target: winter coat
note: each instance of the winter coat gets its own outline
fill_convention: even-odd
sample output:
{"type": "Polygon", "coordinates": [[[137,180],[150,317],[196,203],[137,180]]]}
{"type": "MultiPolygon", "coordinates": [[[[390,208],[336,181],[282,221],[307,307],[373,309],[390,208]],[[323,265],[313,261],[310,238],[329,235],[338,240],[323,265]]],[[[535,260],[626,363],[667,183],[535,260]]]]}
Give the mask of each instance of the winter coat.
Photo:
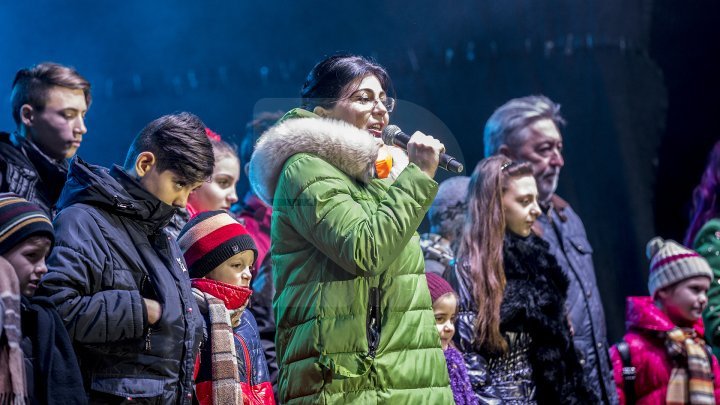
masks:
{"type": "Polygon", "coordinates": [[[272,383],[274,392],[277,396],[277,381],[279,370],[277,362],[275,342],[276,332],[276,325],[272,307],[272,302],[275,292],[273,281],[273,267],[271,257],[269,253],[271,241],[270,236],[270,227],[272,212],[272,208],[266,205],[250,191],[244,199],[241,211],[238,214],[238,219],[245,227],[255,242],[258,254],[251,285],[253,292],[249,309],[254,314],[257,321],[259,335],[267,361],[270,382],[272,383]]]}
{"type": "MultiPolygon", "coordinates": [[[[245,308],[240,317],[238,324],[233,327],[234,340],[240,380],[243,385],[243,393],[246,403],[253,404],[275,404],[272,388],[269,378],[267,363],[254,316],[245,308]]],[[[202,346],[198,372],[195,379],[198,401],[199,405],[212,405],[212,344],[211,323],[208,311],[203,309],[208,305],[200,298],[199,306],[204,318],[207,333],[202,346]]],[[[199,289],[229,304],[225,296],[201,288],[199,289]]],[[[202,293],[195,293],[196,298],[202,297],[202,293]]],[[[232,306],[233,310],[239,306],[232,306]]],[[[247,297],[244,302],[247,303],[247,297]]]]}
{"type": "Polygon", "coordinates": [[[606,326],[603,307],[597,284],[592,258],[593,251],[588,241],[583,223],[567,202],[554,194],[549,210],[537,219],[534,229],[550,246],[550,252],[554,255],[570,282],[568,291],[567,306],[573,331],[574,344],[579,353],[587,382],[604,404],[613,404],[617,402],[608,351],[606,326]]]}
{"type": "Polygon", "coordinates": [[[157,199],[117,166],[110,170],[87,164],[76,157],[71,166],[67,183],[58,203],[61,210],[55,220],[56,244],[47,262],[49,271],[43,278],[37,294],[48,296],[54,302],[75,344],[87,391],[91,401],[113,403],[129,398],[145,403],[190,403],[192,390],[192,375],[196,352],[202,337],[203,320],[199,315],[182,254],[176,242],[163,231],[174,212],[173,208],[157,199]],[[154,299],[162,304],[162,316],[156,324],[149,326],[143,298],[154,299]]]}
{"type": "Polygon", "coordinates": [[[35,145],[16,134],[11,134],[0,132],[0,192],[12,192],[39,205],[52,220],[55,213],[55,205],[65,183],[67,174],[67,164],[65,160],[59,162],[52,159],[40,151],[35,145]]]}
{"type": "MultiPolygon", "coordinates": [[[[499,356],[479,351],[475,344],[474,322],[477,315],[477,308],[468,282],[456,271],[449,277],[459,296],[459,305],[456,340],[465,356],[471,383],[482,403],[592,404],[598,400],[585,383],[583,371],[574,348],[565,306],[568,281],[554,257],[548,252],[548,243],[534,235],[524,238],[507,232],[503,246],[503,255],[506,285],[500,310],[501,321],[500,330],[506,337],[509,348],[507,354],[499,356]]],[[[469,262],[460,259],[457,266],[469,266],[469,262]]]]}
{"type": "Polygon", "coordinates": [[[433,316],[417,229],[437,191],[437,184],[414,164],[409,164],[395,180],[372,178],[373,168],[381,143],[367,132],[340,121],[315,118],[290,119],[268,130],[258,142],[250,164],[250,181],[259,197],[273,205],[271,254],[274,267],[274,283],[277,290],[273,304],[277,325],[277,355],[280,368],[279,383],[279,402],[288,404],[349,403],[447,404],[453,401],[445,362],[433,316]]]}
{"type": "MultiPolygon", "coordinates": [[[[666,314],[655,306],[651,297],[627,297],[626,321],[627,332],[623,340],[628,343],[631,362],[636,370],[636,378],[634,383],[636,403],[639,405],[666,404],[667,388],[673,366],[665,345],[665,333],[676,327],[666,314]]],[[[626,404],[625,388],[622,374],[623,362],[616,346],[612,346],[610,352],[613,368],[613,373],[619,400],[622,405],[626,404]]],[[[715,378],[715,392],[716,402],[720,404],[720,368],[716,357],[712,355],[712,365],[715,378]]],[[[692,328],[702,337],[705,329],[702,320],[698,320],[692,328]]]]}
{"type": "Polygon", "coordinates": [[[713,271],[713,281],[710,286],[708,293],[708,304],[703,314],[704,323],[706,326],[706,338],[707,342],[713,349],[715,356],[720,356],[720,283],[717,282],[720,280],[720,219],[716,218],[706,222],[697,234],[692,247],[708,261],[713,271]]]}

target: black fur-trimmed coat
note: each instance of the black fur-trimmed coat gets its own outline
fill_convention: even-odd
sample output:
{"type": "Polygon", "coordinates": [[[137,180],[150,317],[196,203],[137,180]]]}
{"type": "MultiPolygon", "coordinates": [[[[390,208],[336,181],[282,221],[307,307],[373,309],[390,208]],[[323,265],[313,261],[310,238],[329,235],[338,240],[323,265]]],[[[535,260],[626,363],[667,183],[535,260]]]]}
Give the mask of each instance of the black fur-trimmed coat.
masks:
{"type": "MultiPolygon", "coordinates": [[[[554,257],[549,252],[547,242],[534,235],[524,238],[508,233],[504,242],[504,265],[507,282],[501,307],[501,329],[502,333],[523,331],[532,337],[528,349],[528,361],[532,371],[532,380],[535,390],[535,401],[539,404],[590,404],[598,402],[584,382],[583,372],[574,348],[565,305],[568,281],[554,257]]],[[[460,299],[456,340],[465,355],[473,386],[477,394],[483,399],[485,394],[494,391],[483,386],[491,381],[485,370],[486,361],[493,356],[479,352],[473,344],[475,335],[473,325],[476,314],[476,306],[467,282],[456,271],[450,279],[458,291],[460,299]]],[[[462,265],[467,266],[467,262],[461,260],[462,265]]]]}

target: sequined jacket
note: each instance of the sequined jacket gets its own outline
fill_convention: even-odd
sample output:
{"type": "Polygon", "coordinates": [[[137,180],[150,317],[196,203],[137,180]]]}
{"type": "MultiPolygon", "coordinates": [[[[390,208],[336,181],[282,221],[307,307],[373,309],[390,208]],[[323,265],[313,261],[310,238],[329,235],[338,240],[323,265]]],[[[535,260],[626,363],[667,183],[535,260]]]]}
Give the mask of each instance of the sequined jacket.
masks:
{"type": "Polygon", "coordinates": [[[474,343],[473,324],[478,311],[467,280],[461,274],[467,274],[469,263],[465,260],[459,260],[454,272],[450,278],[460,298],[456,337],[457,343],[465,356],[471,383],[482,404],[587,404],[596,403],[597,399],[585,384],[583,372],[575,351],[565,309],[568,281],[553,256],[549,253],[547,243],[535,235],[524,238],[507,233],[503,246],[505,273],[507,281],[500,312],[501,318],[501,331],[508,341],[509,350],[504,355],[495,355],[483,352],[474,343]],[[459,271],[461,265],[465,271],[459,271]]]}

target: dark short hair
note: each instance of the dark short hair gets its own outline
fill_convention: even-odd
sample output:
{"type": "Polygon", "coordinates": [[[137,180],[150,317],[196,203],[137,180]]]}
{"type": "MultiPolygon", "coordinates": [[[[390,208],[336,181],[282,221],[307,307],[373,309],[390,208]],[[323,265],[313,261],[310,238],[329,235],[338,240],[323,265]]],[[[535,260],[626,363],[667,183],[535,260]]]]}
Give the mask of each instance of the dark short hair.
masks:
{"type": "Polygon", "coordinates": [[[340,98],[352,92],[346,87],[356,80],[371,75],[376,76],[382,87],[387,93],[393,93],[392,83],[386,70],[380,65],[365,57],[354,55],[341,54],[328,57],[315,65],[309,73],[301,90],[302,107],[311,111],[317,106],[330,107],[340,98]]]}
{"type": "Polygon", "coordinates": [[[25,68],[21,69],[17,72],[12,85],[11,101],[12,111],[12,115],[16,125],[20,125],[21,121],[20,114],[20,108],[27,103],[36,109],[41,110],[45,107],[48,91],[52,87],[57,86],[72,89],[79,89],[83,91],[88,108],[91,103],[90,83],[73,68],[50,62],[45,62],[36,65],[30,68],[25,68]]]}
{"type": "Polygon", "coordinates": [[[146,151],[152,152],[157,160],[157,167],[160,172],[170,170],[189,183],[205,181],[212,175],[215,162],[212,145],[206,133],[204,123],[192,113],[182,112],[163,116],[149,123],[134,139],[128,151],[124,165],[126,170],[132,168],[139,154],[146,151]]]}

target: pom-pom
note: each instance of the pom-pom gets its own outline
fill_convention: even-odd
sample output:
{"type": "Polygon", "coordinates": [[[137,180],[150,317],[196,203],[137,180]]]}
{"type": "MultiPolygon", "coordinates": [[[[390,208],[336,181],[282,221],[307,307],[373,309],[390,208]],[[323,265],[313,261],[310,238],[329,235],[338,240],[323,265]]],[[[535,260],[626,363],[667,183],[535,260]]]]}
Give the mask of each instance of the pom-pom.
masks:
{"type": "Polygon", "coordinates": [[[665,241],[660,237],[655,237],[647,243],[646,250],[646,255],[648,259],[652,259],[657,253],[665,244],[665,241]]]}

